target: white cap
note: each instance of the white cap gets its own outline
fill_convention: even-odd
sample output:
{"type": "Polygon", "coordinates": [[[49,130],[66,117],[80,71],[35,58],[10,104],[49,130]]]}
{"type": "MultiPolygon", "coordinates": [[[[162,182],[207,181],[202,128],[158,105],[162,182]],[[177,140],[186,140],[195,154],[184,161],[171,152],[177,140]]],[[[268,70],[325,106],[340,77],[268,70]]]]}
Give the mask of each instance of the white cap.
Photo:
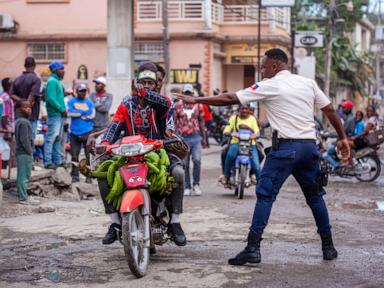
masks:
{"type": "Polygon", "coordinates": [[[185,84],[183,88],[183,92],[182,90],[183,94],[185,92],[189,92],[194,93],[194,86],[193,88],[192,84],[185,84]]]}
{"type": "Polygon", "coordinates": [[[98,83],[104,84],[105,86],[107,85],[107,81],[105,77],[99,76],[101,77],[96,78],[98,79],[93,80],[93,82],[98,83]]]}

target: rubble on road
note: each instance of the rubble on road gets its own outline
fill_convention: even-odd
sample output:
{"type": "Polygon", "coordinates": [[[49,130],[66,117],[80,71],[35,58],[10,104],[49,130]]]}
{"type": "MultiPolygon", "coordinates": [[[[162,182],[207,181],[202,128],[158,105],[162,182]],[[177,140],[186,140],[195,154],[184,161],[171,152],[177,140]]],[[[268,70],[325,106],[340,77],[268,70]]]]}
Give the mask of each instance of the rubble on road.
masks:
{"type": "Polygon", "coordinates": [[[80,199],[86,200],[93,197],[97,197],[99,195],[99,191],[95,185],[81,182],[72,183],[71,189],[73,195],[74,194],[78,193],[80,197],[80,199]]]}
{"type": "Polygon", "coordinates": [[[63,188],[68,187],[72,184],[72,180],[71,176],[66,169],[62,167],[58,167],[55,172],[53,176],[51,177],[54,185],[60,188],[63,187],[63,188]]]}
{"type": "Polygon", "coordinates": [[[41,213],[51,213],[56,211],[56,208],[52,206],[46,205],[40,205],[39,207],[35,209],[36,212],[41,213]]]}

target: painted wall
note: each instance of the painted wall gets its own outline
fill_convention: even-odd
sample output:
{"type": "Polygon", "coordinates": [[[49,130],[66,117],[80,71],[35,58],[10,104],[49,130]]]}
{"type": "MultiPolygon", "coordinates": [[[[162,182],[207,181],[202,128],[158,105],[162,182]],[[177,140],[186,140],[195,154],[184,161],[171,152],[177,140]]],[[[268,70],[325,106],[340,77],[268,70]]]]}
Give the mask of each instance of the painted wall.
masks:
{"type": "Polygon", "coordinates": [[[19,35],[43,35],[55,33],[72,33],[77,34],[87,32],[85,33],[105,32],[107,20],[107,0],[70,0],[69,3],[36,3],[30,4],[25,0],[20,1],[2,1],[1,6],[1,13],[6,13],[11,15],[19,24],[19,35]]]}
{"type": "MultiPolygon", "coordinates": [[[[106,43],[103,41],[67,41],[68,57],[68,61],[65,65],[66,74],[63,80],[66,86],[71,86],[72,80],[77,79],[77,70],[80,64],[86,65],[88,69],[88,78],[91,82],[95,74],[105,73],[106,71],[107,52],[106,43]]],[[[17,77],[24,69],[24,60],[27,55],[26,43],[18,41],[6,42],[0,42],[0,79],[6,77],[17,77]]],[[[38,64],[35,71],[40,75],[40,72],[48,68],[48,63],[38,64]]]]}
{"type": "Polygon", "coordinates": [[[245,88],[243,87],[244,81],[244,66],[242,65],[226,65],[226,89],[230,92],[235,92],[239,90],[245,88]]]}

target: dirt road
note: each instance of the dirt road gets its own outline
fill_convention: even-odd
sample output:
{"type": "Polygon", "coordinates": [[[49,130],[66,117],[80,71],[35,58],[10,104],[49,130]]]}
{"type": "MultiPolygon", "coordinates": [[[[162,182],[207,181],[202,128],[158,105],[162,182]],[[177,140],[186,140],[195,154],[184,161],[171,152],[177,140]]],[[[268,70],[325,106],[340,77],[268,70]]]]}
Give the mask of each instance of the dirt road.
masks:
{"type": "Polygon", "coordinates": [[[101,239],[107,229],[108,219],[104,214],[99,199],[74,202],[45,199],[44,203],[54,207],[57,211],[50,213],[38,213],[31,208],[16,204],[16,198],[7,192],[0,215],[0,287],[191,287],[384,287],[384,212],[378,210],[376,202],[384,200],[384,179],[380,178],[374,183],[364,184],[349,180],[331,179],[326,198],[333,227],[335,244],[340,256],[336,261],[326,262],[322,260],[320,244],[311,213],[294,180],[290,179],[283,188],[274,206],[269,225],[262,243],[262,264],[237,267],[227,265],[227,259],[243,248],[255,201],[254,189],[248,189],[243,200],[236,200],[230,191],[226,191],[215,182],[219,173],[219,157],[217,153],[205,155],[203,160],[202,187],[205,193],[200,197],[189,197],[185,199],[185,212],[182,216],[182,222],[188,238],[188,246],[180,248],[170,243],[158,248],[158,253],[151,259],[150,270],[147,276],[138,280],[129,272],[120,243],[109,246],[102,246],[101,239]]]}

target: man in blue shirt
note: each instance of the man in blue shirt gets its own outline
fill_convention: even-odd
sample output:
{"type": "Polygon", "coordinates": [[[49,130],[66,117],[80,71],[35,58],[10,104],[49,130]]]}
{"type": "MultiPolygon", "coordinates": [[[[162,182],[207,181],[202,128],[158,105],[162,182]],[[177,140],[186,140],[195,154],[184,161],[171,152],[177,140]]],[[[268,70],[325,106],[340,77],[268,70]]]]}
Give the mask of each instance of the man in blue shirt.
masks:
{"type": "MultiPolygon", "coordinates": [[[[73,98],[68,101],[68,116],[71,118],[70,131],[71,158],[72,162],[78,162],[81,148],[83,147],[86,155],[87,163],[89,166],[89,152],[86,146],[88,135],[92,132],[94,123],[95,113],[95,109],[94,105],[92,101],[86,98],[87,88],[85,84],[81,84],[76,88],[77,97],[73,98]]],[[[72,164],[72,170],[71,174],[72,178],[72,182],[79,182],[79,168],[72,164]]],[[[86,182],[91,184],[91,179],[87,177],[86,182]]]]}

